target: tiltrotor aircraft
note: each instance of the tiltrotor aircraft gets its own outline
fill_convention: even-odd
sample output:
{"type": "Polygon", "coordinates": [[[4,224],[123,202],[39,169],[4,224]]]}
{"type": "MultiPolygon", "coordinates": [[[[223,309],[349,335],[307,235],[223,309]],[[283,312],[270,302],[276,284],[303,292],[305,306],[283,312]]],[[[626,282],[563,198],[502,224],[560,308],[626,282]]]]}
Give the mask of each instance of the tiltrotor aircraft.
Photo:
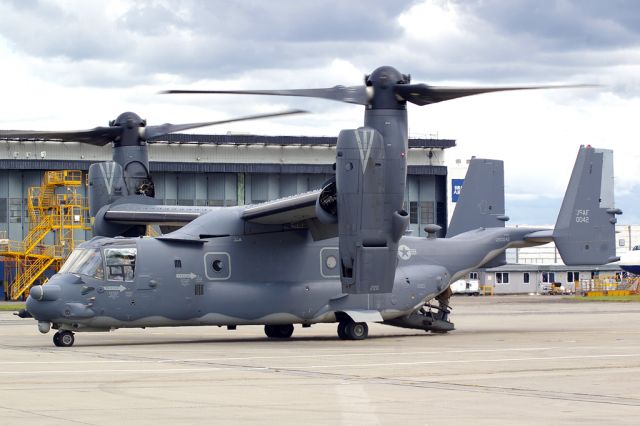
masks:
{"type": "Polygon", "coordinates": [[[470,271],[498,260],[506,249],[555,242],[566,265],[601,264],[616,260],[614,240],[615,215],[622,213],[613,206],[613,171],[611,151],[581,146],[555,229],[505,228],[503,170],[501,161],[473,159],[446,238],[435,238],[436,226],[428,226],[431,238],[405,236],[409,218],[403,207],[406,178],[407,127],[406,101],[422,105],[480,93],[519,88],[459,89],[410,84],[410,78],[389,67],[380,67],[366,78],[366,86],[292,91],[267,91],[251,93],[320,97],[365,105],[365,127],[340,132],[336,149],[336,176],[319,190],[256,205],[231,207],[192,207],[143,205],[135,202],[113,203],[101,213],[106,225],[128,227],[151,223],[187,224],[178,230],[159,237],[113,238],[99,236],[77,247],[60,271],[46,285],[32,287],[24,314],[35,318],[42,333],[57,328],[53,341],[58,346],[72,346],[75,331],[108,331],[123,327],[207,325],[264,325],[267,337],[289,338],[297,324],[336,322],[339,338],[359,340],[368,337],[367,322],[379,322],[395,326],[441,332],[451,330],[446,303],[439,306],[436,313],[425,310],[425,302],[446,292],[449,284],[470,271]]]}

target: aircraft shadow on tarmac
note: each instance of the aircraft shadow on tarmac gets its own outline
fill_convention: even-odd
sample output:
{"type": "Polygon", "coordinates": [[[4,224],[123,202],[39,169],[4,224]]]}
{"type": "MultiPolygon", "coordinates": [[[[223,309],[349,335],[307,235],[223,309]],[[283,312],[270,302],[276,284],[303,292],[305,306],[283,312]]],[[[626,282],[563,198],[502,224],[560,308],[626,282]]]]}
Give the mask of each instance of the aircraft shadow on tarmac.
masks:
{"type": "MultiPolygon", "coordinates": [[[[328,341],[343,342],[336,337],[327,335],[328,336],[315,336],[293,337],[286,339],[271,339],[261,336],[237,338],[236,337],[230,338],[201,339],[179,340],[167,339],[160,341],[140,341],[134,342],[118,341],[108,342],[104,341],[96,343],[83,342],[82,344],[76,346],[85,348],[92,347],[134,346],[152,346],[178,344],[191,344],[252,343],[258,342],[266,345],[281,344],[289,344],[297,342],[323,342],[328,341]]],[[[416,333],[414,334],[388,334],[377,336],[369,336],[367,340],[384,340],[397,338],[416,337],[424,338],[427,337],[438,337],[438,334],[424,333],[416,333]]]]}

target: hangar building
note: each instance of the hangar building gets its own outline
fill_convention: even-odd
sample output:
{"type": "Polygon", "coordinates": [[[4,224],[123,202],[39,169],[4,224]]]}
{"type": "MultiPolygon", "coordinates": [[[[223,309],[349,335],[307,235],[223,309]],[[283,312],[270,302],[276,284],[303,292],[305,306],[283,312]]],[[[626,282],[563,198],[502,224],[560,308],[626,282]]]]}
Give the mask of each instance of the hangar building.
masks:
{"type": "MultiPolygon", "coordinates": [[[[168,205],[232,206],[257,203],[318,188],[333,175],[336,137],[261,136],[241,134],[212,135],[192,134],[172,134],[157,138],[154,144],[149,145],[150,169],[155,186],[156,197],[168,205]]],[[[36,141],[0,141],[0,239],[22,240],[29,230],[27,206],[28,188],[41,185],[45,170],[82,170],[84,183],[90,164],[113,159],[111,146],[100,147],[72,142],[36,141]]],[[[455,146],[455,140],[410,138],[409,143],[406,209],[410,214],[411,235],[424,236],[424,225],[434,223],[442,226],[442,237],[447,230],[447,169],[445,165],[445,149],[455,146]]],[[[91,237],[90,232],[76,231],[83,233],[76,238],[84,241],[91,237]]],[[[82,185],[78,191],[80,195],[86,195],[86,186],[82,185]]]]}

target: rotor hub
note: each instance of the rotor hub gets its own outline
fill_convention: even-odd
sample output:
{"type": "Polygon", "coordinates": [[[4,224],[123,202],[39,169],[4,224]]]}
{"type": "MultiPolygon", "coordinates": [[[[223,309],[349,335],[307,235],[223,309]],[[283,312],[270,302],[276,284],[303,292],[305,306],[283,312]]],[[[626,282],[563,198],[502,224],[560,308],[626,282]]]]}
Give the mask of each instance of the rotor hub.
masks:
{"type": "Polygon", "coordinates": [[[410,76],[402,74],[396,69],[390,66],[382,66],[373,71],[371,74],[365,77],[365,83],[368,88],[371,88],[369,93],[371,93],[367,109],[406,109],[406,100],[395,95],[395,89],[396,85],[403,84],[408,84],[410,81],[410,76]]]}

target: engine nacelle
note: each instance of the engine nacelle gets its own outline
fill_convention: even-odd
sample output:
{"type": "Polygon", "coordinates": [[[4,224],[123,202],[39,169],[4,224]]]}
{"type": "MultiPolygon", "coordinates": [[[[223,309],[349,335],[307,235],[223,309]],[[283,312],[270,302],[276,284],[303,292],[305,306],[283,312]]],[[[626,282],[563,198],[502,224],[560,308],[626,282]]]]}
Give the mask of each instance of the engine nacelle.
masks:
{"type": "Polygon", "coordinates": [[[388,293],[392,291],[397,263],[398,242],[408,225],[409,219],[408,214],[402,210],[406,180],[406,159],[403,147],[385,146],[384,139],[380,132],[370,127],[364,127],[354,130],[342,130],[337,141],[336,181],[339,245],[341,264],[341,280],[344,293],[388,293]]]}
{"type": "Polygon", "coordinates": [[[160,204],[153,198],[154,192],[154,187],[143,163],[136,161],[129,162],[125,172],[119,163],[112,161],[92,164],[89,169],[89,213],[94,218],[93,229],[94,235],[111,237],[118,236],[137,236],[145,234],[146,229],[145,225],[136,225],[108,222],[103,215],[112,207],[122,203],[151,204],[160,204]]]}
{"type": "Polygon", "coordinates": [[[317,199],[315,208],[316,216],[323,224],[334,224],[338,222],[337,201],[337,189],[335,176],[323,184],[321,191],[317,199]]]}
{"type": "Polygon", "coordinates": [[[95,217],[100,209],[105,206],[112,203],[116,200],[125,196],[129,195],[127,188],[124,181],[124,175],[122,167],[114,161],[91,164],[89,171],[89,212],[91,217],[95,217]]]}

